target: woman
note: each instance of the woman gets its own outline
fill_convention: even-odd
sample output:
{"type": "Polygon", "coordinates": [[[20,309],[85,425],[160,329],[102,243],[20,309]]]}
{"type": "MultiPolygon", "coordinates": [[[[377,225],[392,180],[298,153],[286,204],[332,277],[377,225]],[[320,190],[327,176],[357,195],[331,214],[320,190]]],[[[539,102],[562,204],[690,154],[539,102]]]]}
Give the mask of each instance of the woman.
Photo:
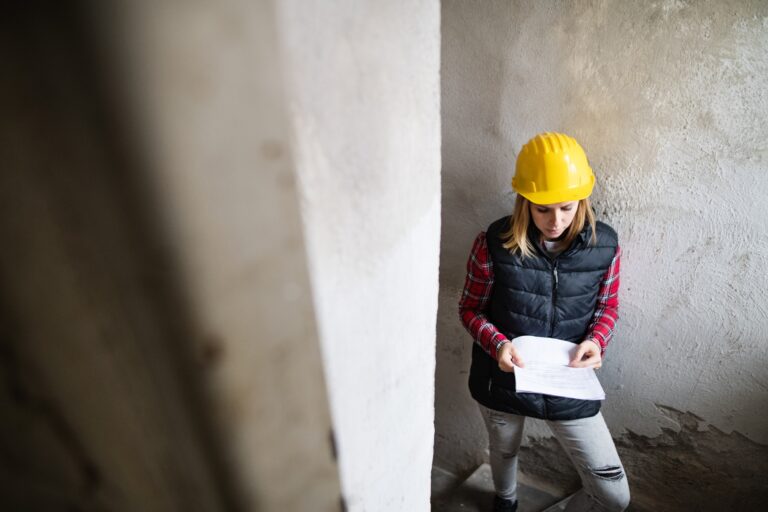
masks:
{"type": "Polygon", "coordinates": [[[629,491],[624,470],[600,411],[601,402],[530,393],[515,393],[514,365],[521,367],[525,364],[509,340],[522,335],[557,338],[579,344],[570,366],[599,368],[617,318],[620,250],[614,229],[596,220],[589,202],[595,179],[582,147],[572,138],[558,133],[541,133],[525,144],[519,154],[512,185],[517,194],[513,215],[497,220],[476,237],[467,266],[468,274],[459,307],[462,322],[474,339],[469,382],[470,392],[479,405],[489,434],[491,464],[495,489],[494,511],[513,511],[517,510],[516,479],[518,453],[526,416],[544,419],[570,457],[582,479],[582,490],[568,502],[567,511],[622,511],[629,505],[629,491]]]}

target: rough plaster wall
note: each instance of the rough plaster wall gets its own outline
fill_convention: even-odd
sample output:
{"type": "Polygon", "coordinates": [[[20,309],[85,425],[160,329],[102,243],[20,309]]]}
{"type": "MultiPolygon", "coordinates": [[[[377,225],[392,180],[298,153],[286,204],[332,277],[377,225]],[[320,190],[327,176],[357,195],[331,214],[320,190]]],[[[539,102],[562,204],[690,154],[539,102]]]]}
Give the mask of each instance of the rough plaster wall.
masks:
{"type": "Polygon", "coordinates": [[[157,222],[166,224],[169,244],[178,262],[197,326],[189,343],[208,363],[199,375],[211,397],[211,418],[225,442],[225,455],[245,510],[286,511],[341,509],[341,490],[333,452],[332,429],[310,289],[293,160],[290,150],[287,109],[277,38],[278,29],[272,1],[227,0],[219,1],[120,2],[120,8],[106,9],[102,17],[118,42],[119,62],[128,62],[120,77],[127,89],[138,130],[154,172],[148,179],[164,206],[157,222]]]}
{"type": "Polygon", "coordinates": [[[374,1],[311,2],[293,0],[280,3],[290,89],[305,230],[307,235],[312,283],[338,446],[343,492],[350,511],[404,510],[412,511],[428,509],[433,436],[435,321],[437,303],[440,208],[439,13],[438,2],[374,1]]]}
{"type": "MultiPolygon", "coordinates": [[[[572,133],[584,146],[599,179],[593,199],[599,217],[616,227],[623,248],[622,307],[619,329],[599,376],[609,396],[603,412],[623,451],[636,493],[655,484],[659,510],[675,502],[671,495],[691,488],[676,485],[671,472],[696,483],[707,470],[724,478],[705,488],[695,486],[704,510],[722,506],[737,478],[758,498],[765,498],[768,481],[748,452],[764,453],[768,438],[768,416],[762,413],[768,403],[768,293],[768,238],[761,207],[768,189],[764,171],[768,158],[768,60],[768,5],[764,2],[502,2],[477,3],[446,1],[442,5],[443,53],[443,212],[437,366],[436,463],[460,471],[481,459],[485,441],[480,419],[465,387],[471,341],[457,320],[456,308],[472,238],[492,220],[511,211],[514,197],[508,185],[518,149],[531,135],[547,129],[572,133]],[[673,446],[692,440],[666,463],[664,450],[642,453],[655,443],[673,446]],[[733,459],[745,472],[733,472],[719,462],[722,457],[733,459]],[[681,418],[700,418],[692,431],[681,418]]],[[[530,422],[533,440],[549,435],[537,422],[530,422]]],[[[546,455],[542,465],[553,469],[559,464],[546,455]]]]}

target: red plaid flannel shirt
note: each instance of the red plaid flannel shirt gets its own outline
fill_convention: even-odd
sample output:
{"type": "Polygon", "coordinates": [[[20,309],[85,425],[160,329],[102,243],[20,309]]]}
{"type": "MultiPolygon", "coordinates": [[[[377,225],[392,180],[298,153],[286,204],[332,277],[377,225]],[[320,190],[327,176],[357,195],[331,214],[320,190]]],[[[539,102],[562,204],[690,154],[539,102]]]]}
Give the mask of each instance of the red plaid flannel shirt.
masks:
{"type": "MultiPolygon", "coordinates": [[[[492,357],[496,358],[496,353],[508,339],[491,322],[485,314],[491,295],[494,280],[493,265],[488,253],[485,232],[481,232],[476,238],[467,265],[467,275],[463,292],[459,304],[459,312],[462,323],[481,347],[492,357]]],[[[589,326],[585,339],[591,338],[598,342],[603,354],[612,337],[615,324],[618,318],[618,299],[620,264],[620,249],[617,245],[616,253],[602,281],[594,314],[589,326]]]]}

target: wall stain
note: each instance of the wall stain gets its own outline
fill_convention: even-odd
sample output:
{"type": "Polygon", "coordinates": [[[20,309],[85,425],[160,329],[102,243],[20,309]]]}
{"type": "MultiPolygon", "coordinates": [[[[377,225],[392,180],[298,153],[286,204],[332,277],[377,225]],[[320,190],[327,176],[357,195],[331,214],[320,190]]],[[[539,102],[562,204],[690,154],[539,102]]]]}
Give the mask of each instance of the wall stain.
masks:
{"type": "Polygon", "coordinates": [[[204,341],[199,350],[199,359],[204,366],[211,367],[216,366],[223,358],[225,351],[225,344],[222,338],[216,335],[209,335],[204,341]]]}
{"type": "Polygon", "coordinates": [[[276,160],[281,159],[285,152],[283,145],[279,141],[269,140],[263,142],[260,147],[261,154],[266,158],[270,160],[276,160]]]}
{"type": "Polygon", "coordinates": [[[329,431],[329,443],[330,447],[331,455],[334,461],[338,461],[338,453],[336,437],[335,432],[332,427],[329,431]]]}

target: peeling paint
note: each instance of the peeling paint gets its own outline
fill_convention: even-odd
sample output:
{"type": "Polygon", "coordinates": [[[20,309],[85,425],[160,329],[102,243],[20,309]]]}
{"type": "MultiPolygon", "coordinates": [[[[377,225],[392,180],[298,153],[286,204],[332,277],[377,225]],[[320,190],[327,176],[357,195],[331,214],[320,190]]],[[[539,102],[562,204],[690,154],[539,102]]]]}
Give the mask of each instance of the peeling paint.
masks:
{"type": "MultiPolygon", "coordinates": [[[[678,428],[664,427],[660,436],[648,437],[630,431],[614,438],[628,477],[632,495],[632,510],[653,512],[694,510],[701,511],[744,510],[761,510],[768,501],[768,446],[754,442],[737,432],[727,434],[705,422],[695,414],[679,411],[667,406],[656,405],[678,428]]],[[[563,489],[574,490],[579,487],[579,480],[574,468],[554,438],[545,438],[531,442],[522,448],[520,466],[526,473],[563,489]]]]}

